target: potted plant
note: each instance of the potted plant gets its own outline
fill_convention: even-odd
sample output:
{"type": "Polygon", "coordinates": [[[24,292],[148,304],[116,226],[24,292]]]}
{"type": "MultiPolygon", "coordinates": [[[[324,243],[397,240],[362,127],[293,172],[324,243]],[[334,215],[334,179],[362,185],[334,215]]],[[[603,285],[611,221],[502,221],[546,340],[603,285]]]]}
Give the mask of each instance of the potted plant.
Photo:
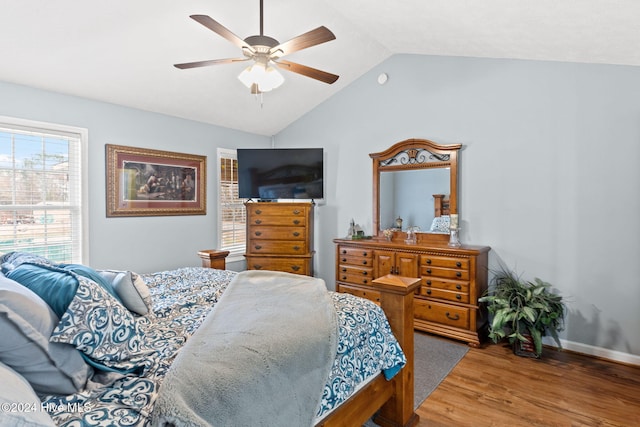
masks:
{"type": "Polygon", "coordinates": [[[480,302],[485,302],[489,313],[493,316],[489,326],[489,338],[497,343],[506,337],[514,348],[514,354],[538,358],[542,353],[542,337],[550,334],[561,349],[562,347],[557,333],[564,329],[564,318],[566,309],[562,296],[550,292],[551,285],[537,278],[532,281],[526,281],[508,269],[503,268],[499,271],[495,272],[492,280],[493,284],[488,294],[480,298],[480,302]]]}

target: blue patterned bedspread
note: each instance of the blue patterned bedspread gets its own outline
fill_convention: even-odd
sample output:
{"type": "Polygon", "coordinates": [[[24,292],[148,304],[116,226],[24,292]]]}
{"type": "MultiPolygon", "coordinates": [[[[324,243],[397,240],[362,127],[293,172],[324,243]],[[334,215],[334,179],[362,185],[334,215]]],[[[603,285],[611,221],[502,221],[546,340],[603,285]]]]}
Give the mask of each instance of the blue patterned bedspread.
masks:
{"type": "MultiPolygon", "coordinates": [[[[142,377],[131,374],[102,373],[95,376],[94,381],[86,391],[69,396],[47,396],[42,403],[58,426],[145,426],[150,424],[151,416],[159,388],[165,375],[176,355],[215,305],[231,280],[235,276],[235,272],[193,267],[142,275],[152,294],[153,313],[137,319],[155,353],[149,357],[148,368],[142,377]]],[[[349,295],[331,292],[331,296],[338,316],[340,338],[336,357],[331,374],[324,389],[321,406],[318,410],[317,419],[321,418],[347,399],[363,381],[383,371],[390,379],[407,361],[392,333],[382,310],[372,302],[349,295]]]]}

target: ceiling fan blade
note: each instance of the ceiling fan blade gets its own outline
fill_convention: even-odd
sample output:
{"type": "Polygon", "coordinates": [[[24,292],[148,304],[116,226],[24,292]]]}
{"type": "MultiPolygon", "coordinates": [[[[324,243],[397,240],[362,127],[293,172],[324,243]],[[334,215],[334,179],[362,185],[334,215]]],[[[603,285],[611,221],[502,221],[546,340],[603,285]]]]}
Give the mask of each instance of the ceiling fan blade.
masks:
{"type": "Polygon", "coordinates": [[[199,61],[186,63],[174,64],[175,67],[181,69],[187,69],[207,66],[237,62],[247,61],[250,58],[229,58],[227,59],[207,60],[203,61],[199,61]]]}
{"type": "Polygon", "coordinates": [[[335,35],[330,30],[323,26],[320,27],[298,36],[277,46],[273,47],[269,53],[274,54],[278,51],[282,52],[275,56],[279,57],[284,56],[303,49],[324,43],[336,39],[335,35]]]}
{"type": "Polygon", "coordinates": [[[313,68],[296,63],[284,60],[280,60],[274,63],[280,68],[296,73],[330,84],[334,83],[340,76],[333,74],[313,68]]]}
{"type": "Polygon", "coordinates": [[[244,40],[239,37],[222,25],[210,17],[206,15],[191,15],[190,17],[204,26],[226,39],[240,48],[243,49],[247,48],[253,52],[253,48],[247,44],[244,40]]]}

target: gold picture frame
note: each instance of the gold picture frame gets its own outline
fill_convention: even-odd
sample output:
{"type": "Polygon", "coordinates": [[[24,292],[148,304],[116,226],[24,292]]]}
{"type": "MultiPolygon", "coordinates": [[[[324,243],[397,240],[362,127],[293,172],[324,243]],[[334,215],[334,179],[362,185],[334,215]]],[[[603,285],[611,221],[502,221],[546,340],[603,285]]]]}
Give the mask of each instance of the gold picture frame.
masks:
{"type": "Polygon", "coordinates": [[[107,217],[198,215],[206,215],[206,156],[106,144],[105,149],[106,155],[107,217]]]}

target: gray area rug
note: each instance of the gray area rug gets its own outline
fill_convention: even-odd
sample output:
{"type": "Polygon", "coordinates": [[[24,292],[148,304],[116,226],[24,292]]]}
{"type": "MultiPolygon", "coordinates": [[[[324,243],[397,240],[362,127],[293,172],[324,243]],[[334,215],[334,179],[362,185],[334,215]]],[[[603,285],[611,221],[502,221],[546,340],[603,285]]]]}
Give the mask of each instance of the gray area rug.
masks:
{"type": "MultiPolygon", "coordinates": [[[[418,332],[414,333],[414,348],[415,352],[414,371],[414,408],[418,408],[423,402],[437,387],[465,355],[468,350],[468,345],[463,343],[418,332]]],[[[367,427],[373,427],[378,426],[370,420],[364,425],[367,427]]]]}

